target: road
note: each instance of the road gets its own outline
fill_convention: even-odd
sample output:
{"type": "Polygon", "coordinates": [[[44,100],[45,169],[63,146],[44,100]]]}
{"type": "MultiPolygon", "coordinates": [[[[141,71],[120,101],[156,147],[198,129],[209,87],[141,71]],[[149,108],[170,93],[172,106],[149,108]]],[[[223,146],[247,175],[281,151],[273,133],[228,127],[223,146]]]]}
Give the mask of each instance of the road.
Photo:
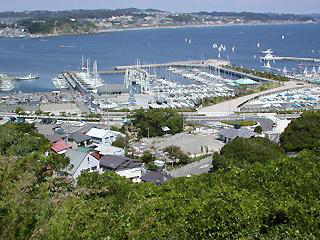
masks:
{"type": "Polygon", "coordinates": [[[203,113],[207,115],[223,115],[235,113],[240,111],[240,105],[245,103],[255,98],[265,95],[267,95],[287,90],[295,89],[313,86],[310,84],[308,84],[295,81],[288,81],[290,82],[285,82],[283,86],[276,88],[267,90],[262,92],[249,95],[241,97],[227,101],[207,107],[202,108],[198,110],[198,113],[203,113]],[[304,85],[297,85],[297,83],[302,84],[304,85]]]}
{"type": "Polygon", "coordinates": [[[198,175],[206,173],[208,173],[210,169],[212,166],[212,158],[211,156],[209,157],[204,159],[196,162],[191,163],[180,168],[170,171],[169,172],[170,175],[174,178],[183,177],[187,177],[193,175],[198,175]]]}

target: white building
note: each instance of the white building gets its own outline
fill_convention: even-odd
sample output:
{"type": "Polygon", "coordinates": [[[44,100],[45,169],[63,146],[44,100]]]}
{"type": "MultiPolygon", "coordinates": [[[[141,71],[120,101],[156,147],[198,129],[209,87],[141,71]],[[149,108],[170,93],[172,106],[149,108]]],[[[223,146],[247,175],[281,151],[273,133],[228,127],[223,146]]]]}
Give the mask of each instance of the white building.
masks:
{"type": "Polygon", "coordinates": [[[68,166],[64,171],[65,172],[71,177],[76,180],[83,172],[87,171],[91,172],[95,171],[99,172],[99,160],[97,159],[92,155],[88,153],[77,151],[79,150],[68,150],[65,154],[65,156],[69,158],[70,162],[68,166]]]}
{"type": "Polygon", "coordinates": [[[119,132],[96,128],[91,128],[86,134],[86,135],[91,137],[92,142],[97,145],[103,144],[106,145],[110,145],[118,138],[116,137],[123,135],[119,132]]]}

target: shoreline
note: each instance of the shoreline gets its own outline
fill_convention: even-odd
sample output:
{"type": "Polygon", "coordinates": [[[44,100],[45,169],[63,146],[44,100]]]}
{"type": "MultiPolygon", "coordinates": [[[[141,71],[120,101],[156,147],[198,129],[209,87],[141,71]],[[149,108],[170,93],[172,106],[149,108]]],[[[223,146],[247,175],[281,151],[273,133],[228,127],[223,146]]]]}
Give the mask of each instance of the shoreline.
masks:
{"type": "Polygon", "coordinates": [[[206,24],[184,25],[162,26],[139,27],[119,28],[101,30],[93,32],[72,33],[50,34],[41,34],[37,35],[37,34],[24,37],[21,38],[17,37],[12,37],[0,36],[0,38],[4,38],[25,39],[33,39],[48,38],[66,36],[73,36],[92,35],[96,35],[100,34],[118,32],[135,31],[150,30],[169,29],[173,29],[196,28],[206,28],[225,27],[248,26],[268,26],[287,25],[291,25],[314,24],[319,24],[319,22],[297,22],[292,21],[288,22],[273,22],[265,23],[261,22],[255,23],[242,23],[236,24],[238,23],[228,24],[206,24]]]}

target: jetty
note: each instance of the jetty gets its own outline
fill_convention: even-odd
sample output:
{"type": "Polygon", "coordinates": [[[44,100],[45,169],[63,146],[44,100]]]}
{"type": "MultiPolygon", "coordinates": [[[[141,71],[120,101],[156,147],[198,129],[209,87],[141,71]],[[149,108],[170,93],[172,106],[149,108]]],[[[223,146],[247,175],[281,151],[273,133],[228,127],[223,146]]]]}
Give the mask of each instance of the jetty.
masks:
{"type": "Polygon", "coordinates": [[[275,81],[265,78],[246,73],[241,72],[231,69],[225,67],[226,65],[230,65],[230,62],[225,60],[215,59],[209,59],[207,60],[200,60],[182,61],[165,63],[155,64],[149,64],[121,66],[116,66],[113,71],[102,71],[100,72],[111,73],[120,73],[118,72],[124,73],[126,70],[131,69],[140,68],[144,69],[153,68],[175,67],[194,68],[208,68],[215,71],[226,74],[234,76],[241,78],[249,78],[256,81],[261,82],[271,82],[275,81]]]}
{"type": "Polygon", "coordinates": [[[294,61],[307,62],[320,63],[320,59],[318,58],[310,58],[294,57],[289,57],[283,56],[285,57],[277,56],[273,56],[271,59],[266,57],[261,57],[262,60],[267,61],[274,61],[272,60],[279,61],[294,61]]]}

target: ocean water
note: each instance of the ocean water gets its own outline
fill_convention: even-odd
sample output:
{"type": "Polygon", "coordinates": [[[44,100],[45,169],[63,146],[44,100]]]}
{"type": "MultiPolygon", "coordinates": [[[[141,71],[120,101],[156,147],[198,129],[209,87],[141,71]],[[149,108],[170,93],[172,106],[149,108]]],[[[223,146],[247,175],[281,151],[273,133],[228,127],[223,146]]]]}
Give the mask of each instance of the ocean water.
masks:
{"type": "MultiPolygon", "coordinates": [[[[37,39],[0,39],[0,72],[16,75],[20,75],[31,72],[40,74],[41,78],[37,80],[16,82],[15,91],[31,92],[36,91],[49,91],[54,89],[51,79],[59,73],[68,70],[78,70],[80,66],[81,56],[86,56],[98,61],[99,69],[107,70],[119,65],[133,65],[139,58],[141,63],[162,63],[183,60],[217,58],[219,50],[211,48],[214,43],[226,46],[226,51],[222,52],[221,58],[230,60],[234,64],[251,68],[262,69],[263,64],[259,59],[262,50],[272,49],[277,56],[313,57],[320,58],[320,24],[293,24],[291,25],[230,26],[189,28],[167,29],[154,29],[131,31],[114,32],[92,35],[65,36],[37,39]],[[186,38],[191,39],[191,45],[185,42],[186,38]],[[259,41],[260,48],[256,47],[259,41]],[[234,46],[236,51],[231,51],[234,46]]],[[[288,70],[298,70],[305,67],[295,62],[278,62],[270,64],[275,68],[282,69],[285,65],[288,70]]],[[[123,82],[123,77],[119,75],[104,75],[105,82],[118,83],[123,82]]]]}

